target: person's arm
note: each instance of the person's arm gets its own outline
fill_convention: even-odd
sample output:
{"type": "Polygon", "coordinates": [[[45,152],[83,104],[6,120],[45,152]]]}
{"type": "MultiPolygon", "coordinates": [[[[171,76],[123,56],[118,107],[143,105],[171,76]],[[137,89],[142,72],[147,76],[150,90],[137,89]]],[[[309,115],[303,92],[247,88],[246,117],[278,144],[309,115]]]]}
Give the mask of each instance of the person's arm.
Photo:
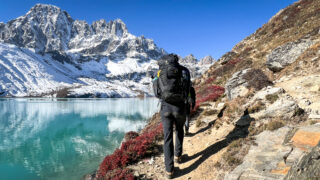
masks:
{"type": "Polygon", "coordinates": [[[190,89],[190,93],[192,101],[191,105],[192,103],[192,109],[194,109],[196,102],[196,95],[195,90],[191,85],[190,89]]]}

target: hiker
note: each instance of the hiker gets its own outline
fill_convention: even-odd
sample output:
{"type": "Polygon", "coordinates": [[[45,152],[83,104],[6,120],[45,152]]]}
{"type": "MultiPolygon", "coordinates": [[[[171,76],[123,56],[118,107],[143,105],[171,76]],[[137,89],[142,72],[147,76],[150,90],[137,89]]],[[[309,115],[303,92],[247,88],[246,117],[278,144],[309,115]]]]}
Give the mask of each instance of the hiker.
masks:
{"type": "Polygon", "coordinates": [[[163,125],[164,137],[164,145],[163,147],[164,151],[166,174],[167,178],[171,179],[174,174],[174,161],[179,164],[181,161],[182,152],[184,133],[184,126],[186,118],[186,104],[191,82],[190,77],[190,73],[188,69],[182,66],[178,62],[178,56],[174,54],[168,54],[170,55],[165,55],[158,61],[159,69],[157,75],[153,80],[153,85],[155,96],[159,98],[161,102],[161,107],[160,112],[161,120],[163,125]],[[173,143],[173,125],[175,125],[176,133],[175,149],[173,143]]]}
{"type": "Polygon", "coordinates": [[[193,110],[195,106],[196,98],[195,90],[191,85],[190,87],[190,93],[188,95],[188,100],[186,104],[186,114],[185,131],[185,135],[188,136],[189,134],[189,123],[191,118],[190,117],[190,113],[192,108],[193,110]]]}

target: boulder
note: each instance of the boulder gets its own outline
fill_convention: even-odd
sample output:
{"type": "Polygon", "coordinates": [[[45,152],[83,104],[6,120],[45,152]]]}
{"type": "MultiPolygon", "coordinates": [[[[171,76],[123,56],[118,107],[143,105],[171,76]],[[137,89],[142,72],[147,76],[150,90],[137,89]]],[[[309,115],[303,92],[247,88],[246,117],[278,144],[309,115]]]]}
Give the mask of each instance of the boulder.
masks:
{"type": "Polygon", "coordinates": [[[296,113],[299,109],[299,107],[292,97],[286,94],[284,94],[277,99],[273,104],[267,106],[266,110],[263,112],[263,116],[261,117],[270,118],[279,117],[287,119],[289,119],[296,115],[296,113]]]}
{"type": "Polygon", "coordinates": [[[272,84],[272,83],[264,73],[262,70],[258,69],[253,69],[250,68],[234,73],[232,77],[228,80],[225,87],[227,96],[230,100],[240,96],[240,97],[244,96],[248,93],[250,88],[257,90],[259,90],[267,86],[273,85],[272,84]]]}
{"type": "Polygon", "coordinates": [[[282,69],[296,61],[299,56],[314,43],[312,40],[308,39],[299,39],[299,40],[292,42],[287,43],[281,46],[276,48],[267,56],[267,60],[266,64],[269,69],[275,72],[281,71],[282,69]]]}
{"type": "Polygon", "coordinates": [[[245,74],[251,70],[250,68],[235,73],[228,81],[225,86],[226,92],[227,97],[231,100],[244,94],[249,91],[248,90],[246,87],[248,86],[246,79],[244,77],[245,74]]]}

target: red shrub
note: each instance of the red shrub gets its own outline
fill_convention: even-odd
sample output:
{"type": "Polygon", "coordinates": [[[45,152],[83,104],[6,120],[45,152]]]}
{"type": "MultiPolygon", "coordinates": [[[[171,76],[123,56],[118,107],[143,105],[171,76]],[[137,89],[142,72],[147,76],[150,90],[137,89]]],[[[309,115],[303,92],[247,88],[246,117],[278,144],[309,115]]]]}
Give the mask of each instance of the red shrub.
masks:
{"type": "Polygon", "coordinates": [[[240,58],[237,58],[233,59],[227,62],[229,63],[226,64],[233,65],[234,65],[241,61],[241,59],[240,58]]]}
{"type": "Polygon", "coordinates": [[[194,109],[197,110],[199,107],[201,103],[209,101],[213,101],[217,100],[224,92],[226,90],[222,87],[214,85],[212,85],[199,92],[197,92],[197,98],[196,105],[194,109]]]}
{"type": "MultiPolygon", "coordinates": [[[[148,155],[148,151],[159,138],[163,136],[162,124],[161,123],[148,127],[149,128],[144,131],[144,133],[137,137],[133,139],[131,139],[125,142],[121,145],[120,149],[116,149],[113,154],[106,156],[102,163],[100,165],[98,172],[98,177],[100,178],[109,176],[115,173],[109,173],[111,170],[111,172],[116,169],[120,169],[126,166],[130,163],[135,162],[141,159],[147,155],[148,155]]],[[[127,173],[124,174],[127,176],[127,173]]],[[[113,178],[112,176],[111,179],[113,178]]]]}
{"type": "Polygon", "coordinates": [[[211,84],[216,78],[215,77],[211,77],[207,79],[205,83],[207,84],[211,84]]]}

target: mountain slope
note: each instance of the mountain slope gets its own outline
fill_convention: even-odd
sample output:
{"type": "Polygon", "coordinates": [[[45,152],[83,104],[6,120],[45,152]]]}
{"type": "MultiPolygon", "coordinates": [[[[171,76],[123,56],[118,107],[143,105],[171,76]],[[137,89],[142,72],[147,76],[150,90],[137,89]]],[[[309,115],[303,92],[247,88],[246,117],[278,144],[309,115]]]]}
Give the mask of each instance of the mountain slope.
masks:
{"type": "MultiPolygon", "coordinates": [[[[84,21],[78,20],[74,20],[68,13],[53,5],[38,4],[33,7],[26,14],[6,23],[0,23],[0,61],[3,68],[0,77],[0,96],[15,96],[19,97],[32,96],[77,97],[134,97],[144,95],[148,96],[152,95],[150,74],[158,68],[156,61],[162,56],[166,54],[164,50],[156,46],[153,40],[145,38],[144,36],[137,37],[129,33],[125,24],[119,19],[108,22],[102,19],[94,22],[90,25],[84,21]]],[[[213,62],[208,59],[205,64],[198,61],[193,62],[194,69],[196,77],[209,68],[209,64],[213,62]]]]}
{"type": "MultiPolygon", "coordinates": [[[[239,43],[229,52],[224,55],[199,78],[194,80],[197,97],[196,109],[191,120],[190,136],[185,138],[183,159],[181,164],[175,164],[177,168],[175,179],[224,179],[228,180],[239,179],[318,179],[320,174],[319,164],[320,132],[320,88],[319,80],[320,74],[320,1],[310,0],[300,0],[282,10],[254,33],[239,43]]],[[[148,161],[144,160],[129,167],[135,176],[149,179],[164,179],[165,168],[163,162],[163,153],[160,156],[156,155],[148,161]]]]}

